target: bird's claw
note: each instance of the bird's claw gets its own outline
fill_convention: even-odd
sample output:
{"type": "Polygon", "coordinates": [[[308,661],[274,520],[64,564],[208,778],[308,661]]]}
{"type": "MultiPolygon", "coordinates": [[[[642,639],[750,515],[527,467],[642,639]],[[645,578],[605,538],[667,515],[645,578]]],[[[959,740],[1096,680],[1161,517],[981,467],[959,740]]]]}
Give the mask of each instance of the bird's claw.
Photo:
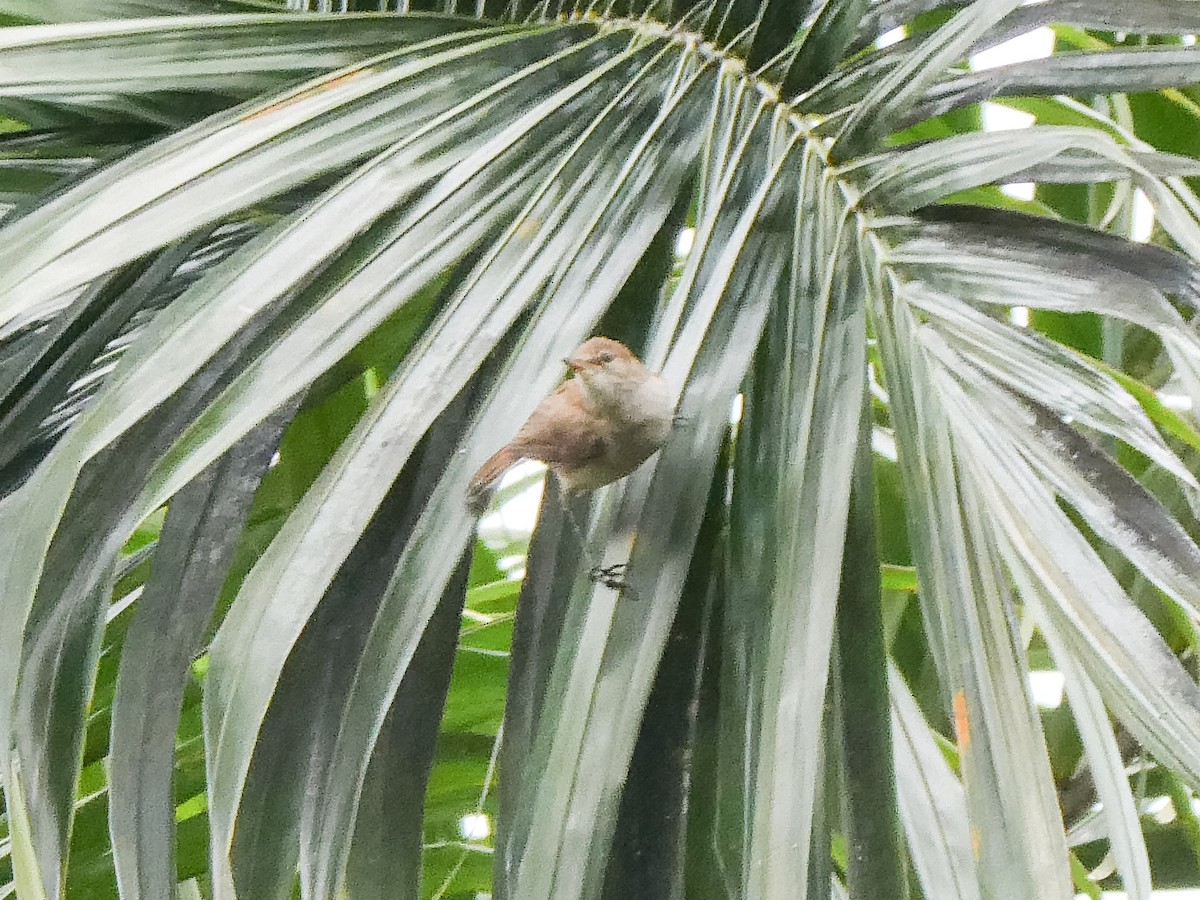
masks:
{"type": "Polygon", "coordinates": [[[623,590],[626,586],[624,579],[626,564],[620,563],[606,566],[597,565],[592,567],[588,577],[591,582],[600,584],[613,590],[623,590]]]}
{"type": "Polygon", "coordinates": [[[675,428],[687,427],[691,422],[691,417],[679,413],[675,413],[672,419],[672,426],[675,428]]]}

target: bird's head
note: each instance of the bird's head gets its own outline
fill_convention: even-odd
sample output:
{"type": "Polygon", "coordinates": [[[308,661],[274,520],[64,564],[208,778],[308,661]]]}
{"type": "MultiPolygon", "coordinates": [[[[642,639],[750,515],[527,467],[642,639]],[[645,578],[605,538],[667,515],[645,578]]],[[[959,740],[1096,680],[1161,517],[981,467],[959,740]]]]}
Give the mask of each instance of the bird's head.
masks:
{"type": "Polygon", "coordinates": [[[623,344],[605,337],[593,337],[586,341],[564,362],[583,382],[590,395],[600,402],[624,402],[628,391],[643,381],[650,373],[638,358],[623,344]]]}

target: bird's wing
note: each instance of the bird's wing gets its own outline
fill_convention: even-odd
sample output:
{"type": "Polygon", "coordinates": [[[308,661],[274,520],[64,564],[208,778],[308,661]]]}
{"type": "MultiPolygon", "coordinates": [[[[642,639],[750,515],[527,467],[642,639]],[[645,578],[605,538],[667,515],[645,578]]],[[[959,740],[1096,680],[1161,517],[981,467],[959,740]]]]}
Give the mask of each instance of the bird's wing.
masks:
{"type": "Polygon", "coordinates": [[[573,379],[565,383],[538,406],[513,439],[511,446],[523,456],[553,465],[560,464],[575,468],[601,457],[605,451],[603,437],[592,416],[585,413],[579,401],[579,388],[573,379]]]}

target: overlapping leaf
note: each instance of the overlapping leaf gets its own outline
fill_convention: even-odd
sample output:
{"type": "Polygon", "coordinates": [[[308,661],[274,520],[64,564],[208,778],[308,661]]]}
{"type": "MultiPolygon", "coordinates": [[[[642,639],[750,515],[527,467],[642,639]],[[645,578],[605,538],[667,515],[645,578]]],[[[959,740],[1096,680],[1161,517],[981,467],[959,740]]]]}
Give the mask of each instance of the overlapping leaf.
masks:
{"type": "MultiPolygon", "coordinates": [[[[636,332],[678,393],[685,422],[653,465],[597,498],[586,556],[629,564],[625,597],[578,577],[544,687],[504,841],[498,891],[529,898],[600,896],[625,775],[691,560],[731,402],[751,371],[731,472],[728,599],[721,639],[714,821],[687,828],[713,842],[727,893],[746,897],[830,896],[828,830],[834,827],[825,690],[869,335],[877,339],[884,408],[897,442],[939,709],[922,710],[893,675],[901,812],[922,884],[947,896],[1066,897],[1069,867],[1043,733],[1025,687],[1024,602],[1065,670],[1117,859],[1131,892],[1147,891],[1145,851],[1104,708],[1108,706],[1164,765],[1200,782],[1200,697],[1173,654],[1104,564],[1097,537],[1192,616],[1200,552],[1182,524],[1093,435],[1136,450],[1193,503],[1197,479],[1129,378],[995,316],[1012,305],[1123,318],[1153,331],[1182,385],[1200,403],[1200,343],[1175,305],[1197,307],[1200,205],[1176,176],[1195,174],[1189,160],[1157,154],[1120,128],[1043,127],[880,148],[888,132],[979,99],[1012,94],[1154,89],[1197,81],[1193,56],[1175,46],[1084,53],[969,75],[949,68],[974,49],[1050,20],[1156,33],[1184,7],[1166,0],[1113,17],[1093,2],[918,2],[786,4],[741,1],[691,8],[682,34],[648,20],[539,21],[497,28],[448,17],[303,17],[252,15],[9,30],[1,35],[0,110],[53,128],[43,140],[2,148],[0,187],[20,208],[0,226],[8,264],[0,275],[0,424],[16,493],[2,501],[0,733],[21,890],[60,896],[87,710],[118,551],[137,523],[176,496],[175,523],[210,464],[401,314],[420,322],[438,283],[444,286],[421,333],[244,581],[213,647],[204,707],[214,896],[285,896],[298,869],[305,896],[417,888],[422,777],[397,792],[378,768],[399,760],[422,772],[432,752],[438,702],[418,703],[421,684],[443,692],[471,525],[460,500],[467,475],[559,377],[553,362],[598,326],[674,208],[694,200],[695,243],[682,270],[636,332]],[[1060,181],[1127,180],[1147,193],[1180,255],[1045,220],[929,208],[951,194],[1037,176],[1060,181]],[[927,723],[944,715],[955,727],[962,783],[938,759],[927,723]],[[893,49],[868,49],[878,30],[939,10],[893,49]],[[752,78],[728,54],[746,52],[779,87],[752,78]],[[389,797],[408,815],[393,831],[379,827],[389,797]],[[406,850],[381,862],[380,841],[395,838],[406,850]],[[809,27],[797,41],[762,29],[809,27]],[[117,127],[112,141],[77,125],[117,127]],[[918,848],[926,828],[945,840],[918,848]]],[[[114,769],[114,792],[158,772],[157,831],[117,858],[128,897],[167,890],[165,763],[170,727],[154,729],[155,760],[114,769]]],[[[199,625],[160,656],[164,679],[179,679],[199,625]]],[[[113,800],[114,835],[136,833],[129,794],[113,800]]],[[[0,2],[0,12],[32,16],[29,4],[0,2]]],[[[142,614],[174,615],[160,598],[142,614]]]]}

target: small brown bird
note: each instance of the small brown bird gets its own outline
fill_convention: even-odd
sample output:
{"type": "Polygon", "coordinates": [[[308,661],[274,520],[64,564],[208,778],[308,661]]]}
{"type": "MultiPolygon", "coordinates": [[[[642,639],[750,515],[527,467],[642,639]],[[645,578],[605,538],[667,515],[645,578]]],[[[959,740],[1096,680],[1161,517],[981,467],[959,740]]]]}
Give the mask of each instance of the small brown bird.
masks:
{"type": "Polygon", "coordinates": [[[603,337],[594,337],[583,343],[565,363],[575,375],[539,404],[512,440],[483,464],[469,483],[468,507],[477,515],[487,507],[494,483],[512,466],[525,458],[544,462],[558,478],[564,494],[590,492],[630,474],[665,443],[673,425],[673,400],[662,376],[652,372],[622,343],[603,337]]]}

